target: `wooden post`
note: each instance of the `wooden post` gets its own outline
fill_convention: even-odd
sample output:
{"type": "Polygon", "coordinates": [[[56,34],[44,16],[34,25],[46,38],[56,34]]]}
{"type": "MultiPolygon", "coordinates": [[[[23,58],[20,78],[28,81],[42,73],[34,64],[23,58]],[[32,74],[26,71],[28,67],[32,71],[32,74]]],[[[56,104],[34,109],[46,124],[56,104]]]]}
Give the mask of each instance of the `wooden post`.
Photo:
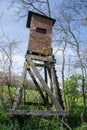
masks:
{"type": "Polygon", "coordinates": [[[23,98],[23,103],[27,102],[26,101],[26,89],[24,85],[24,89],[23,98]]]}
{"type": "MultiPolygon", "coordinates": [[[[48,82],[47,79],[47,68],[45,66],[44,68],[45,80],[46,84],[48,82]]],[[[48,99],[48,95],[46,91],[46,101],[47,109],[49,109],[49,106],[48,108],[49,105],[48,106],[49,103],[48,99]]],[[[46,64],[45,62],[44,64],[46,64]]]]}
{"type": "Polygon", "coordinates": [[[55,76],[54,70],[54,66],[55,65],[51,64],[50,69],[51,71],[52,83],[54,94],[56,97],[59,102],[58,96],[57,87],[55,76]]]}
{"type": "Polygon", "coordinates": [[[64,107],[62,99],[61,90],[60,91],[58,80],[56,75],[56,71],[53,63],[52,64],[50,67],[52,80],[52,84],[54,92],[54,94],[55,94],[58,101],[62,108],[63,110],[64,108],[64,107]]]}
{"type": "Polygon", "coordinates": [[[51,71],[49,67],[48,69],[48,73],[50,78],[50,83],[51,91],[53,94],[53,87],[52,80],[51,71]]]}
{"type": "Polygon", "coordinates": [[[26,101],[26,79],[27,71],[25,70],[24,74],[25,72],[24,76],[23,89],[24,90],[23,93],[23,103],[27,102],[26,101]]]}

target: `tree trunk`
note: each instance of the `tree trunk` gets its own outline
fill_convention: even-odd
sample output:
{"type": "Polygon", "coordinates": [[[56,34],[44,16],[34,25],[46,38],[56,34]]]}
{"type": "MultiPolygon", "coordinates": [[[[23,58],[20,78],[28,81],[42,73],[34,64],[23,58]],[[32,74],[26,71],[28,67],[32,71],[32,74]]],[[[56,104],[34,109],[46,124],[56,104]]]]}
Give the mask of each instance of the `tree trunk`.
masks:
{"type": "Polygon", "coordinates": [[[63,94],[64,106],[66,111],[67,109],[66,97],[65,93],[64,80],[65,74],[64,76],[65,63],[65,51],[67,43],[66,39],[67,40],[66,38],[68,37],[65,37],[65,41],[64,46],[62,53],[63,57],[62,66],[62,86],[63,94]]]}
{"type": "Polygon", "coordinates": [[[13,110],[17,109],[22,97],[22,94],[25,81],[26,75],[26,71],[27,71],[24,67],[23,73],[23,77],[22,82],[18,88],[16,92],[16,97],[13,104],[12,110],[13,110]]]}
{"type": "Polygon", "coordinates": [[[86,102],[85,89],[85,72],[84,68],[80,54],[80,50],[79,46],[80,46],[78,41],[73,32],[72,32],[70,27],[69,26],[69,31],[74,39],[76,43],[77,51],[78,58],[79,60],[80,66],[82,73],[82,87],[83,101],[83,118],[85,122],[86,120],[86,102]]]}

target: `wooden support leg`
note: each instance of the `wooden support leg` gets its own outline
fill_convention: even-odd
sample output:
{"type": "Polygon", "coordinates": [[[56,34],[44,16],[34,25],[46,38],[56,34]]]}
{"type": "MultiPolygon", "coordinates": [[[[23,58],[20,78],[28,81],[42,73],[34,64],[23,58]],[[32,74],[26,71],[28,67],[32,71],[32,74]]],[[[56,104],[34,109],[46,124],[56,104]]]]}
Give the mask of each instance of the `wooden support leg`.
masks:
{"type": "Polygon", "coordinates": [[[50,68],[51,70],[52,83],[53,87],[54,93],[57,99],[63,110],[64,110],[64,107],[62,99],[61,90],[60,91],[58,80],[56,75],[56,71],[53,63],[50,68]]]}
{"type": "Polygon", "coordinates": [[[46,83],[43,78],[38,71],[38,70],[35,65],[32,61],[30,57],[26,57],[26,58],[30,65],[30,69],[32,69],[34,73],[37,77],[40,82],[43,86],[48,95],[55,106],[58,111],[63,111],[63,110],[55,96],[54,96],[46,83]]]}
{"type": "Polygon", "coordinates": [[[48,68],[48,72],[50,79],[50,81],[51,91],[53,94],[53,90],[52,79],[51,73],[51,69],[48,68]]]}
{"type": "MultiPolygon", "coordinates": [[[[45,78],[45,82],[48,83],[47,76],[47,69],[48,68],[44,67],[44,72],[45,76],[44,74],[45,78]]],[[[46,102],[47,108],[49,111],[49,100],[47,92],[46,93],[46,102]]],[[[46,64],[45,62],[44,64],[46,64]]]]}

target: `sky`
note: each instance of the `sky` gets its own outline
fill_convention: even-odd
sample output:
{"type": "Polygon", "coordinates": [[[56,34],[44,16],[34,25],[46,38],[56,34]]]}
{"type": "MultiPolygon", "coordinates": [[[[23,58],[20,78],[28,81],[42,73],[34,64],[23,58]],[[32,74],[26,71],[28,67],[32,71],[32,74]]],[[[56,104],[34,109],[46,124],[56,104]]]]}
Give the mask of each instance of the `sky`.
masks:
{"type": "Polygon", "coordinates": [[[7,35],[8,35],[9,39],[14,40],[12,39],[16,39],[20,40],[21,38],[21,41],[25,41],[26,40],[27,32],[26,26],[26,22],[24,19],[23,21],[19,20],[18,19],[14,11],[16,10],[13,8],[9,8],[10,4],[10,0],[0,0],[0,6],[1,4],[0,9],[0,16],[2,16],[0,19],[0,26],[2,26],[7,35]]]}
{"type": "MultiPolygon", "coordinates": [[[[15,68],[14,70],[18,72],[16,73],[21,73],[19,72],[23,70],[22,69],[24,61],[24,56],[26,52],[27,48],[28,41],[29,37],[29,30],[30,29],[26,28],[26,24],[27,18],[22,20],[18,20],[18,18],[15,14],[15,9],[13,8],[9,8],[10,4],[10,0],[0,0],[0,36],[2,36],[2,30],[3,30],[6,36],[11,41],[18,41],[20,43],[18,47],[19,49],[16,54],[13,55],[14,67],[15,68]],[[15,69],[17,68],[18,68],[20,69],[15,69]]],[[[3,43],[8,42],[6,38],[5,37],[1,40],[5,42],[3,43]]],[[[0,58],[2,58],[1,53],[0,54],[0,58]]]]}
{"type": "MultiPolygon", "coordinates": [[[[0,26],[3,27],[3,28],[6,33],[6,34],[9,38],[9,39],[13,40],[14,39],[18,39],[20,42],[20,40],[24,42],[27,42],[29,33],[29,29],[26,28],[27,17],[21,20],[17,19],[19,18],[17,17],[15,11],[17,10],[14,8],[10,8],[9,9],[11,0],[0,0],[0,18],[1,16],[0,21],[0,26]]],[[[54,0],[49,0],[52,2],[50,2],[51,4],[50,5],[53,10],[54,8],[54,4],[56,3],[52,1],[54,0]]],[[[61,0],[57,0],[59,1],[61,0]]],[[[54,15],[53,13],[52,15],[54,15]]]]}
{"type": "MultiPolygon", "coordinates": [[[[0,9],[0,36],[2,36],[2,30],[3,30],[6,36],[11,41],[20,41],[18,42],[22,44],[18,46],[20,48],[18,52],[19,53],[17,53],[14,55],[13,56],[14,65],[13,66],[15,69],[14,69],[15,71],[17,67],[18,68],[20,68],[19,70],[17,69],[17,74],[18,72],[19,74],[21,70],[22,72],[22,68],[24,63],[25,58],[24,57],[27,49],[29,36],[29,30],[30,29],[26,28],[27,17],[26,17],[21,20],[19,20],[18,16],[17,18],[15,11],[17,10],[14,8],[10,8],[9,9],[11,0],[0,0],[0,6],[1,4],[0,9]]],[[[54,0],[51,0],[51,4],[50,5],[52,9],[54,8],[54,4],[56,4],[52,1],[54,0]]],[[[2,41],[7,42],[8,42],[6,38],[3,38],[2,41]]],[[[2,59],[2,56],[0,52],[0,56],[2,59]]],[[[52,15],[54,15],[53,13],[52,15]]]]}
{"type": "MultiPolygon", "coordinates": [[[[1,16],[0,21],[0,26],[2,26],[4,30],[6,33],[6,34],[9,38],[9,39],[13,40],[14,39],[22,40],[20,41],[26,42],[27,39],[28,41],[28,37],[29,29],[26,28],[27,17],[22,20],[19,20],[15,13],[16,9],[12,8],[8,8],[10,7],[10,4],[11,0],[0,0],[0,6],[1,4],[0,9],[0,18],[1,16]]],[[[55,2],[53,5],[53,0],[51,0],[51,4],[52,3],[51,5],[50,3],[52,10],[54,7],[55,2]]]]}
{"type": "MultiPolygon", "coordinates": [[[[10,4],[10,1],[12,0],[0,0],[0,38],[2,35],[2,30],[1,32],[2,28],[8,38],[11,40],[9,41],[17,41],[19,42],[18,47],[20,49],[16,49],[18,50],[13,56],[14,66],[13,64],[14,68],[14,69],[17,74],[21,72],[22,72],[22,68],[24,63],[25,57],[24,59],[27,49],[29,37],[29,30],[30,29],[26,28],[27,17],[23,18],[24,19],[19,20],[15,13],[16,9],[14,8],[9,8],[10,4]]],[[[57,60],[57,64],[58,70],[62,67],[59,65],[58,65],[60,60],[61,62],[61,58],[62,52],[60,51],[58,51],[55,56],[57,60]]],[[[67,49],[69,50],[66,50],[67,55],[71,56],[75,56],[75,54],[74,50],[73,50],[69,48],[67,49]]],[[[50,3],[52,9],[54,10],[54,6],[55,2],[53,0],[49,0],[51,1],[51,5],[50,3]]],[[[59,47],[53,47],[54,51],[53,50],[54,54],[58,48],[59,47]]],[[[7,42],[6,38],[3,39],[4,43],[5,41],[7,42]]],[[[60,2],[62,0],[56,0],[56,2],[60,2]]],[[[54,16],[55,11],[53,11],[52,15],[54,16]]],[[[2,58],[1,52],[0,54],[0,58],[2,58]]],[[[84,33],[86,33],[87,30],[85,30],[84,33]]],[[[87,35],[83,35],[85,36],[87,35]]]]}

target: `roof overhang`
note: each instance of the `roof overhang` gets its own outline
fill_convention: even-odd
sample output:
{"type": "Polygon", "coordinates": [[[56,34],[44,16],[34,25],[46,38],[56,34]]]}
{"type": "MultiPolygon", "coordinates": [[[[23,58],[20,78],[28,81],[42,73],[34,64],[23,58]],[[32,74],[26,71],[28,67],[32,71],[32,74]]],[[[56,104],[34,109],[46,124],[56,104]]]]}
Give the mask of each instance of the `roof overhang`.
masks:
{"type": "Polygon", "coordinates": [[[28,14],[27,23],[26,27],[29,28],[30,28],[31,21],[32,15],[36,15],[41,17],[44,18],[48,19],[53,21],[53,26],[56,20],[47,16],[42,15],[31,11],[29,11],[28,14]]]}

